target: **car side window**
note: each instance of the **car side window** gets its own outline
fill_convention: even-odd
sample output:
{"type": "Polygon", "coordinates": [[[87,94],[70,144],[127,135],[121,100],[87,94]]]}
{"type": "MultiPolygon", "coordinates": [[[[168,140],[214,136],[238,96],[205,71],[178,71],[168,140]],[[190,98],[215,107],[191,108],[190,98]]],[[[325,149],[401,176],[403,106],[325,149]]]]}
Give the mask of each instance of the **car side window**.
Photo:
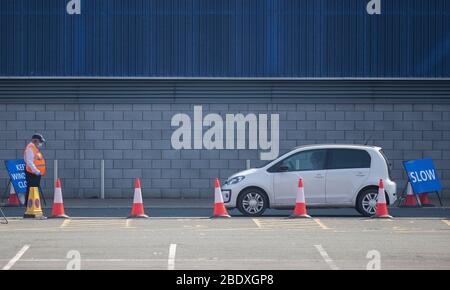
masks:
{"type": "Polygon", "coordinates": [[[326,169],[341,169],[364,168],[370,168],[371,164],[371,158],[368,152],[364,150],[352,149],[331,149],[328,151],[327,164],[326,169]]]}
{"type": "Polygon", "coordinates": [[[287,171],[303,171],[322,170],[325,168],[326,154],[326,149],[321,149],[319,150],[313,150],[305,151],[294,154],[290,156],[278,163],[269,170],[271,172],[277,172],[279,167],[283,166],[287,167],[287,171]]]}

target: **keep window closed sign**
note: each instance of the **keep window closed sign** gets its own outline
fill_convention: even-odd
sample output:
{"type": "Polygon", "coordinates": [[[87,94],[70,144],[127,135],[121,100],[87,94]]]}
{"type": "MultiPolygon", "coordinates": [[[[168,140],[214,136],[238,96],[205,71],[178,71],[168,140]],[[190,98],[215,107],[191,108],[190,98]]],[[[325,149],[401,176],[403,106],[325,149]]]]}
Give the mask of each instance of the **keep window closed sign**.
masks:
{"type": "Polygon", "coordinates": [[[11,181],[17,194],[22,194],[26,193],[27,187],[26,179],[25,174],[25,161],[23,160],[6,160],[5,163],[6,168],[11,181]]]}

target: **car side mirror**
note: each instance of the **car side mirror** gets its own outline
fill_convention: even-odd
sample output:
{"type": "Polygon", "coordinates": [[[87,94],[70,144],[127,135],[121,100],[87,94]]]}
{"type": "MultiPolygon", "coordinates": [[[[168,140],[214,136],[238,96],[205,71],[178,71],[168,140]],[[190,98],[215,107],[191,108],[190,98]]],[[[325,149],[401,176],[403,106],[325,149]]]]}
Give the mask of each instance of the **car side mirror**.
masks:
{"type": "Polygon", "coordinates": [[[289,167],[286,165],[281,165],[278,169],[279,172],[285,172],[289,171],[289,167]]]}

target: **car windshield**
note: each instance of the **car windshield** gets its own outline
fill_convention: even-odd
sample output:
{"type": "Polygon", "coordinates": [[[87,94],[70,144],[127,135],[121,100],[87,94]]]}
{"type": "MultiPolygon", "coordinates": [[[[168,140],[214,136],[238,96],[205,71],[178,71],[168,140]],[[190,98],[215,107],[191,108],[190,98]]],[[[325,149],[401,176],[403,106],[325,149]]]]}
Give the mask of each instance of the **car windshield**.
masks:
{"type": "Polygon", "coordinates": [[[270,160],[264,163],[262,163],[264,164],[256,167],[254,168],[258,168],[256,169],[262,168],[266,166],[275,160],[274,158],[274,160],[270,160]]]}
{"type": "Polygon", "coordinates": [[[293,150],[290,151],[285,153],[272,160],[269,160],[264,163],[262,163],[264,164],[256,167],[254,167],[258,169],[261,168],[265,167],[271,163],[277,160],[280,160],[284,158],[293,152],[293,150]]]}

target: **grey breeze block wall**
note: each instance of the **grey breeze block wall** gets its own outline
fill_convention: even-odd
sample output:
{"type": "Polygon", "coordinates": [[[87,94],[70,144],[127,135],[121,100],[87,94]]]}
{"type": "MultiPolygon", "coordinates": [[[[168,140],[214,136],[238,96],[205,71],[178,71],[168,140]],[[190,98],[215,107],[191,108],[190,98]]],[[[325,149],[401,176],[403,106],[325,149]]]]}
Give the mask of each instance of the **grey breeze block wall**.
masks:
{"type": "MultiPolygon", "coordinates": [[[[79,90],[75,94],[64,86],[80,89],[80,85],[45,82],[45,91],[25,88],[35,88],[38,81],[26,81],[18,82],[4,81],[0,86],[0,160],[22,158],[24,147],[33,132],[42,132],[48,141],[43,150],[49,166],[48,174],[43,180],[44,192],[50,197],[53,193],[53,159],[59,160],[59,175],[63,183],[63,192],[66,197],[98,197],[100,190],[100,160],[105,159],[105,188],[107,198],[130,198],[133,193],[133,179],[141,177],[144,197],[183,198],[211,197],[213,193],[213,178],[219,177],[223,180],[235,172],[245,169],[247,159],[251,160],[252,167],[260,165],[265,161],[259,161],[259,150],[172,150],[170,139],[175,128],[171,127],[171,118],[178,113],[186,113],[192,117],[194,105],[203,105],[203,114],[216,113],[223,116],[227,113],[253,113],[280,114],[280,154],[300,145],[315,143],[362,143],[370,137],[371,143],[383,147],[393,163],[393,174],[401,187],[406,183],[401,161],[431,156],[434,160],[447,193],[450,187],[450,103],[446,90],[444,97],[432,98],[424,94],[410,98],[399,99],[387,97],[373,98],[363,97],[369,94],[373,97],[374,89],[357,90],[358,98],[348,93],[340,94],[338,88],[328,88],[327,94],[318,96],[303,84],[294,91],[294,95],[283,98],[267,98],[266,88],[253,84],[255,92],[248,93],[245,86],[236,90],[236,84],[231,84],[225,88],[203,85],[192,94],[190,89],[181,90],[179,83],[166,84],[170,89],[159,89],[157,99],[151,94],[137,95],[133,84],[120,86],[124,92],[118,94],[116,89],[103,87],[101,96],[98,95],[98,83],[86,85],[86,91],[79,90]],[[219,95],[232,87],[234,94],[219,95]],[[16,90],[5,90],[12,85],[17,86],[16,90]],[[178,85],[179,92],[175,94],[174,86],[178,85]],[[165,91],[168,96],[160,97],[165,91]]],[[[4,190],[7,180],[7,174],[1,161],[0,174],[0,188],[4,190]]],[[[272,83],[270,96],[277,94],[272,83]]],[[[389,94],[381,88],[378,93],[382,96],[389,94]]],[[[282,83],[276,85],[283,90],[288,86],[282,83]]],[[[352,90],[360,85],[348,84],[352,90]]],[[[317,90],[323,84],[311,85],[317,90]]]]}

